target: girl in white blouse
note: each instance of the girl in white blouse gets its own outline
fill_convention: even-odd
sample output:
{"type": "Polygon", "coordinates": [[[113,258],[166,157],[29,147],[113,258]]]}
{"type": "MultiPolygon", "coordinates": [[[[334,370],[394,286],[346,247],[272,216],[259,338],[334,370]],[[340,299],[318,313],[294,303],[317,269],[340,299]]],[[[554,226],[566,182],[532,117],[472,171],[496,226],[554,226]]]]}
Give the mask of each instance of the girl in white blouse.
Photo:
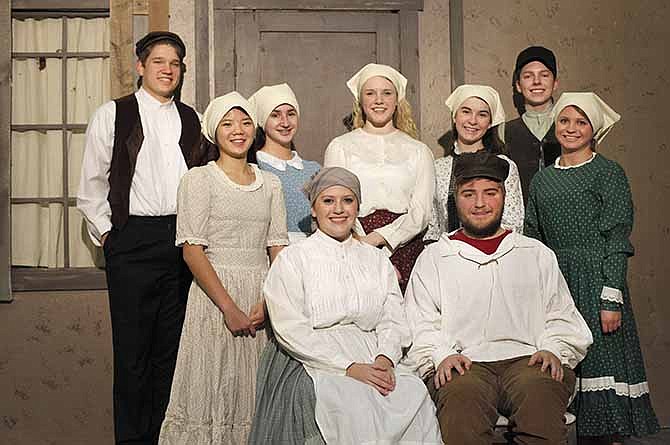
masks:
{"type": "Polygon", "coordinates": [[[421,235],[426,228],[430,218],[434,187],[433,155],[429,148],[416,139],[417,133],[409,105],[405,98],[407,79],[392,67],[376,64],[367,64],[346,83],[355,98],[353,114],[355,129],[332,140],[325,152],[324,167],[339,166],[349,169],[360,178],[362,193],[360,215],[356,230],[361,235],[364,242],[384,249],[399,274],[401,288],[404,290],[412,268],[423,247],[421,235]]]}
{"type": "Polygon", "coordinates": [[[392,265],[383,253],[351,236],[359,208],[360,185],[356,176],[345,169],[336,167],[321,170],[306,187],[318,229],[306,240],[288,247],[279,254],[272,266],[265,282],[264,291],[272,325],[277,339],[290,354],[302,363],[313,381],[316,398],[315,416],[324,439],[327,444],[395,443],[404,444],[442,444],[434,408],[421,379],[396,369],[404,347],[409,345],[409,332],[403,300],[392,265]]]}
{"type": "Polygon", "coordinates": [[[436,241],[444,231],[448,233],[461,228],[457,217],[454,198],[453,165],[453,158],[465,152],[488,151],[506,160],[510,165],[509,175],[504,185],[506,193],[501,225],[505,228],[521,233],[523,228],[524,216],[524,207],[517,165],[505,154],[504,145],[498,135],[498,126],[505,123],[505,114],[498,92],[491,87],[480,85],[461,85],[454,90],[445,103],[451,111],[452,119],[452,131],[448,134],[446,146],[446,156],[435,161],[435,195],[430,223],[424,237],[425,241],[436,241]]]}

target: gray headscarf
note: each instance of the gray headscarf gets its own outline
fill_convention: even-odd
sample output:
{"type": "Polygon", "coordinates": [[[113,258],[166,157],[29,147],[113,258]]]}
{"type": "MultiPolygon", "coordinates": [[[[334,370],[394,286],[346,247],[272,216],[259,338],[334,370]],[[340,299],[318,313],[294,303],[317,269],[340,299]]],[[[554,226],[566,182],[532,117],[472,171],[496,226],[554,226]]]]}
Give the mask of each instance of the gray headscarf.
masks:
{"type": "Polygon", "coordinates": [[[311,178],[304,186],[304,191],[312,206],[320,193],[327,188],[338,185],[347,188],[353,192],[357,199],[360,206],[361,198],[361,189],[359,180],[355,174],[344,168],[340,167],[330,167],[322,169],[311,178]]]}

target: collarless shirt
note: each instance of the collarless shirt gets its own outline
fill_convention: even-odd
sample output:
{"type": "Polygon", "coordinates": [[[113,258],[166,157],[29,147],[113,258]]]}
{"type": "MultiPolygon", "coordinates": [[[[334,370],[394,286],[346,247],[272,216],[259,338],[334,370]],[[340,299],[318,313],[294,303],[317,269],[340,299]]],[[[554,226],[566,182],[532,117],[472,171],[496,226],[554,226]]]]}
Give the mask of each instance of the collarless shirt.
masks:
{"type": "Polygon", "coordinates": [[[565,365],[573,368],[585,357],[587,348],[593,342],[590,330],[575,305],[554,253],[540,242],[513,232],[502,240],[496,251],[488,255],[466,242],[450,239],[446,233],[436,242],[427,247],[417,260],[405,297],[407,312],[413,335],[413,345],[409,353],[409,362],[418,367],[422,375],[437,367],[449,355],[460,353],[477,362],[490,362],[531,355],[540,350],[550,351],[565,365]]]}
{"type": "MultiPolygon", "coordinates": [[[[160,216],[176,214],[176,198],[178,185],[187,168],[179,143],[182,129],[182,124],[175,104],[172,99],[165,103],[161,103],[142,88],[135,92],[143,131],[143,141],[139,152],[131,185],[129,201],[129,214],[136,216],[160,216]]],[[[108,180],[113,151],[116,105],[114,101],[109,101],[95,111],[87,127],[85,151],[82,163],[82,170],[77,198],[77,206],[84,214],[93,244],[100,245],[100,237],[111,229],[111,210],[107,198],[110,188],[108,180]]]]}

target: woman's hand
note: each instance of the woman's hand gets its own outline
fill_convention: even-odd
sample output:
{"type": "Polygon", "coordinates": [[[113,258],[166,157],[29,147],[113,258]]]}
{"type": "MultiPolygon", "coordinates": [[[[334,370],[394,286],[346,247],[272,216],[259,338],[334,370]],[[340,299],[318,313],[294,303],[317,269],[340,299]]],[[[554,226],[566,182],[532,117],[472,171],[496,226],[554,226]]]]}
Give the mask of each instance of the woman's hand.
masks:
{"type": "Polygon", "coordinates": [[[617,311],[601,310],[600,313],[602,332],[606,334],[614,332],[621,326],[621,312],[617,311]]]}
{"type": "Polygon", "coordinates": [[[387,245],[387,243],[385,239],[378,233],[374,231],[359,239],[361,240],[361,241],[376,247],[382,247],[387,245]]]}
{"type": "MultiPolygon", "coordinates": [[[[371,386],[385,396],[391,393],[395,388],[395,377],[393,371],[392,366],[388,365],[391,369],[388,369],[387,365],[380,361],[381,356],[375,360],[374,364],[356,363],[352,364],[346,371],[346,375],[371,386]]],[[[390,363],[384,356],[383,359],[390,363]]]]}
{"type": "Polygon", "coordinates": [[[254,325],[248,316],[241,311],[238,306],[234,304],[223,309],[224,320],[227,328],[232,333],[234,337],[241,336],[250,336],[255,337],[256,331],[254,325]]]}
{"type": "Polygon", "coordinates": [[[265,305],[263,300],[252,307],[249,313],[249,318],[256,330],[260,329],[264,327],[264,323],[266,319],[266,310],[265,305]]]}

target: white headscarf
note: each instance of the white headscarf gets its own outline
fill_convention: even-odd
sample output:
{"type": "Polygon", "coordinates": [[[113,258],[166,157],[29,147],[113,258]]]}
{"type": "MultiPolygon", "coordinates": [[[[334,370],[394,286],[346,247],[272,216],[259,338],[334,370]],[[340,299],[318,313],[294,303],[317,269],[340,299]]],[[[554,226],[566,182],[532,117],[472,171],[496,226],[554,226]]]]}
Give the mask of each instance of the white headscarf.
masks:
{"type": "Polygon", "coordinates": [[[387,65],[371,63],[366,65],[347,81],[347,86],[358,102],[360,101],[359,97],[362,88],[366,81],[375,76],[380,76],[385,78],[392,82],[396,90],[399,101],[405,98],[407,79],[399,72],[395,69],[387,65]]]}
{"type": "Polygon", "coordinates": [[[481,85],[476,85],[466,84],[456,88],[447,99],[445,103],[450,110],[454,120],[458,109],[462,105],[464,101],[471,97],[476,97],[482,99],[490,107],[491,119],[490,128],[505,122],[505,115],[502,103],[498,93],[495,89],[489,86],[481,85]]]}
{"type": "Polygon", "coordinates": [[[264,128],[268,118],[274,109],[283,104],[287,104],[293,106],[297,113],[300,114],[298,101],[294,93],[288,84],[283,83],[270,86],[263,86],[250,97],[249,101],[256,109],[258,119],[257,123],[259,127],[264,128]]]}
{"type": "Polygon", "coordinates": [[[622,117],[606,104],[599,96],[592,92],[564,92],[553,107],[552,116],[553,122],[556,122],[561,111],[568,106],[575,106],[582,110],[588,118],[592,126],[594,134],[594,139],[599,142],[607,135],[615,123],[622,117]]]}
{"type": "Polygon", "coordinates": [[[254,107],[241,95],[238,92],[234,91],[221,96],[212,100],[207,107],[201,121],[201,130],[206,139],[216,145],[216,131],[219,124],[223,117],[234,107],[238,107],[244,110],[256,126],[256,112],[254,107]]]}

